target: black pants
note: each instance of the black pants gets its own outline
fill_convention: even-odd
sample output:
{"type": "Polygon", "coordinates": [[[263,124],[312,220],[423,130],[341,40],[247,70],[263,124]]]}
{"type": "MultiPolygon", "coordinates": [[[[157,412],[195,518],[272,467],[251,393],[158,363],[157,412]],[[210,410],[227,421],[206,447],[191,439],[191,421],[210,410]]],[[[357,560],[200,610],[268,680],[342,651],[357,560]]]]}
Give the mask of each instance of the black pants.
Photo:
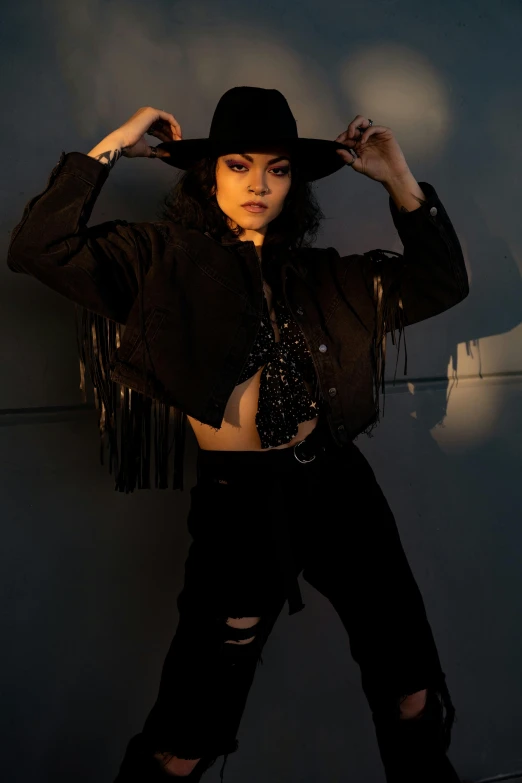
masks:
{"type": "Polygon", "coordinates": [[[178,597],[179,623],[164,664],[157,700],[142,730],[154,748],[185,758],[225,755],[238,749],[236,736],[263,647],[288,597],[291,614],[303,608],[296,577],[302,572],[303,578],[331,602],[348,634],[351,654],[360,667],[362,686],[372,712],[380,752],[388,781],[458,781],[445,753],[449,744],[454,712],[419,589],[408,564],[391,510],[367,461],[355,444],[339,449],[321,425],[297,447],[259,452],[199,451],[197,484],[192,488],[188,528],[193,539],[185,566],[185,583],[178,597]],[[427,706],[419,719],[399,720],[401,697],[428,688],[427,706]],[[228,618],[260,617],[258,624],[241,631],[226,623],[228,618]],[[245,640],[255,636],[253,643],[227,644],[226,640],[245,640]]]}

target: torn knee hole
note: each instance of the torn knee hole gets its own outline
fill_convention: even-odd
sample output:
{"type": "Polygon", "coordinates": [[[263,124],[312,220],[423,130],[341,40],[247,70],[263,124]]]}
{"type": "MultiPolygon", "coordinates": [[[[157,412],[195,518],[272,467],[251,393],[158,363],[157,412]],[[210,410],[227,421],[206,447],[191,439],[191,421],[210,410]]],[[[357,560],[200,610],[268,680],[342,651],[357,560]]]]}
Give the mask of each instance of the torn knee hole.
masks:
{"type": "Polygon", "coordinates": [[[259,617],[244,617],[242,618],[228,618],[226,623],[229,627],[229,637],[225,641],[226,644],[235,644],[239,645],[251,643],[255,639],[255,635],[252,636],[251,629],[259,623],[261,618],[259,617]]]}
{"type": "Polygon", "coordinates": [[[401,697],[399,701],[400,709],[400,719],[410,719],[419,717],[423,711],[426,704],[427,694],[427,690],[425,689],[409,695],[401,697]]]}

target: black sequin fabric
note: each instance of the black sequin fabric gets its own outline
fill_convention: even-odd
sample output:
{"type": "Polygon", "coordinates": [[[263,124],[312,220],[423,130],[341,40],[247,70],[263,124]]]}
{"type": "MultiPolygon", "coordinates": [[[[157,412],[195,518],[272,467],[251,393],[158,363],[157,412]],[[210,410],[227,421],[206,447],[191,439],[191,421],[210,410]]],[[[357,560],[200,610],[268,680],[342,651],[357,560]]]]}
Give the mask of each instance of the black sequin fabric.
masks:
{"type": "Polygon", "coordinates": [[[288,443],[297,433],[299,423],[315,418],[319,412],[319,404],[308,391],[304,383],[305,379],[315,386],[315,371],[310,353],[298,325],[294,321],[285,304],[280,300],[273,302],[279,334],[279,341],[277,341],[270,320],[266,299],[264,297],[264,315],[251,353],[238,381],[238,385],[254,375],[260,367],[264,365],[260,380],[258,408],[256,415],[256,425],[260,438],[262,448],[268,448],[288,443]]]}

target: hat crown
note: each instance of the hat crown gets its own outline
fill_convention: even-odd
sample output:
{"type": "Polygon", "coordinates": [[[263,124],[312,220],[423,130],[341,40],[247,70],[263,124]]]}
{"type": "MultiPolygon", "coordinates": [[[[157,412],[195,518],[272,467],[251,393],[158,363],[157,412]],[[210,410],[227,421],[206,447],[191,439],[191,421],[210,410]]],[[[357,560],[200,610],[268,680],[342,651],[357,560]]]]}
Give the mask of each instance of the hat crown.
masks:
{"type": "Polygon", "coordinates": [[[224,93],[219,100],[214,112],[208,138],[187,139],[164,142],[157,146],[163,153],[160,158],[165,163],[186,170],[194,166],[203,158],[216,158],[233,152],[237,153],[259,150],[273,150],[283,148],[291,156],[292,164],[297,163],[302,179],[309,182],[325,177],[339,170],[345,163],[336,151],[344,146],[339,142],[298,136],[296,120],[284,95],[277,89],[246,86],[235,86],[224,93]]]}
{"type": "Polygon", "coordinates": [[[232,88],[223,94],[216,107],[210,129],[209,138],[212,142],[244,138],[254,138],[271,142],[283,139],[298,139],[297,124],[286,99],[279,90],[246,86],[240,86],[232,88]]]}

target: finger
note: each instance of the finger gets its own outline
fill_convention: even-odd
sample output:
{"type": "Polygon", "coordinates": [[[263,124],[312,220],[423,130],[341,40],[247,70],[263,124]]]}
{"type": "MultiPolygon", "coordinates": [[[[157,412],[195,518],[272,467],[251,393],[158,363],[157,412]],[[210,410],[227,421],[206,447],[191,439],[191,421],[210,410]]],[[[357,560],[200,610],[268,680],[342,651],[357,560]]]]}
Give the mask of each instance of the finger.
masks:
{"type": "Polygon", "coordinates": [[[348,126],[347,130],[340,134],[335,140],[348,145],[359,141],[360,143],[364,129],[371,127],[369,119],[365,118],[361,115],[357,115],[348,126]]]}
{"type": "MultiPolygon", "coordinates": [[[[150,128],[156,128],[164,130],[162,131],[170,130],[171,127],[173,127],[170,119],[159,117],[151,124],[150,128]]],[[[176,127],[176,134],[178,131],[176,127]]]]}
{"type": "Polygon", "coordinates": [[[358,142],[362,145],[366,143],[370,137],[372,135],[376,133],[381,133],[384,131],[389,130],[384,126],[375,126],[375,125],[366,128],[358,142]]]}
{"type": "Polygon", "coordinates": [[[181,139],[176,129],[168,122],[162,119],[158,119],[152,124],[147,132],[151,135],[154,135],[162,141],[168,142],[169,141],[181,139]]]}
{"type": "Polygon", "coordinates": [[[177,126],[172,125],[172,123],[165,123],[161,129],[167,136],[167,141],[177,140],[181,140],[182,137],[179,131],[177,126]]]}
{"type": "Polygon", "coordinates": [[[153,136],[159,139],[160,141],[165,142],[171,141],[171,139],[169,135],[162,131],[158,129],[149,129],[148,134],[153,136]]]}
{"type": "Polygon", "coordinates": [[[349,125],[347,130],[349,139],[357,138],[360,134],[360,129],[369,127],[369,120],[361,115],[357,115],[352,121],[349,125]]]}
{"type": "Polygon", "coordinates": [[[348,131],[345,131],[339,135],[335,140],[336,141],[342,143],[346,145],[355,144],[355,140],[348,137],[348,131]]]}
{"type": "Polygon", "coordinates": [[[167,121],[175,131],[175,132],[181,139],[182,135],[181,126],[174,116],[171,114],[160,110],[160,114],[161,118],[167,121]]]}
{"type": "Polygon", "coordinates": [[[353,154],[351,150],[345,150],[339,149],[335,152],[342,158],[346,165],[352,166],[355,161],[358,157],[354,151],[353,154]]]}

